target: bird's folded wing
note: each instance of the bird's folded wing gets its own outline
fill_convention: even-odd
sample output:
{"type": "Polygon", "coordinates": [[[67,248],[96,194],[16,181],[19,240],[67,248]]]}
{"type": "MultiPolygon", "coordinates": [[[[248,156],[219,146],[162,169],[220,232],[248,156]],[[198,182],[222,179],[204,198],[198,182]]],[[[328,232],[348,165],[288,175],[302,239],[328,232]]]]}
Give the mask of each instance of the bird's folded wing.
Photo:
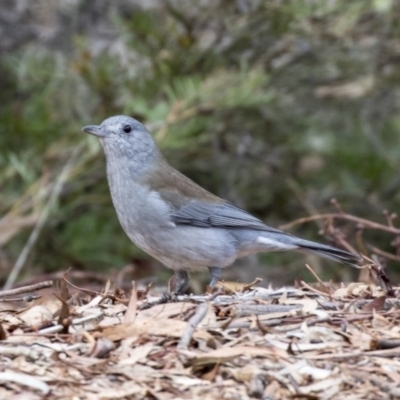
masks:
{"type": "Polygon", "coordinates": [[[266,225],[260,220],[243,210],[227,202],[217,204],[194,200],[188,201],[188,203],[181,207],[176,209],[172,216],[173,222],[176,224],[181,224],[202,227],[216,227],[235,228],[250,229],[280,233],[284,233],[281,231],[270,227],[266,225]]]}

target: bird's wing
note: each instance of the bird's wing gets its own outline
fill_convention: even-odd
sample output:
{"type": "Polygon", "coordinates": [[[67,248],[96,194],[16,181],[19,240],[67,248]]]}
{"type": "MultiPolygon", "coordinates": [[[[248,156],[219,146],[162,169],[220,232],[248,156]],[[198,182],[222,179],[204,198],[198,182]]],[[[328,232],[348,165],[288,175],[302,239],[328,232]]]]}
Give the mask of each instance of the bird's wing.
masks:
{"type": "Polygon", "coordinates": [[[235,228],[250,229],[280,233],[284,232],[277,230],[266,225],[260,220],[243,210],[227,202],[216,204],[193,200],[176,210],[172,215],[173,222],[176,224],[188,225],[207,228],[212,227],[235,228]]]}
{"type": "Polygon", "coordinates": [[[210,193],[179,172],[173,169],[160,155],[159,163],[161,163],[164,173],[161,177],[157,170],[149,170],[143,183],[146,184],[159,194],[164,201],[171,206],[172,215],[171,216],[172,222],[178,225],[188,225],[207,228],[211,227],[251,229],[279,233],[285,233],[266,225],[260,220],[243,210],[225,201],[210,193]]]}

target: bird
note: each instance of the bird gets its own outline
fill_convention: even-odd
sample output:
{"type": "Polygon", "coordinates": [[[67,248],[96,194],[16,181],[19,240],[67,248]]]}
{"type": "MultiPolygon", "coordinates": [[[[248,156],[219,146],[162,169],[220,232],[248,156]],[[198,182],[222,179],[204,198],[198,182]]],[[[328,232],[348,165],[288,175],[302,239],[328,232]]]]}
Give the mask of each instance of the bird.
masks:
{"type": "Polygon", "coordinates": [[[210,287],[214,288],[219,281],[223,269],[231,265],[236,259],[252,254],[263,252],[291,250],[313,254],[349,265],[357,265],[361,260],[360,256],[338,248],[302,239],[281,230],[269,226],[243,209],[209,192],[171,166],[163,156],[148,130],[136,119],[123,115],[107,118],[99,125],[91,125],[83,127],[83,131],[99,138],[106,158],[106,171],[111,196],[120,224],[130,240],[145,252],[173,270],[175,278],[174,294],[185,294],[190,286],[190,272],[208,270],[210,274],[210,287]]]}

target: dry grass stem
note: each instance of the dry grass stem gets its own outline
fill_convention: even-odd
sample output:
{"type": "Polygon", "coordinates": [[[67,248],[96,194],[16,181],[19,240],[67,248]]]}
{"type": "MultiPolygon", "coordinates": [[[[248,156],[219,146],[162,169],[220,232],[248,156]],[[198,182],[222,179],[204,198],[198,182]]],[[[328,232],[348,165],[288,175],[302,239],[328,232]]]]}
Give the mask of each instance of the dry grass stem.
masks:
{"type": "Polygon", "coordinates": [[[39,290],[46,288],[49,288],[53,286],[53,281],[43,281],[45,282],[41,282],[34,284],[25,286],[13,289],[5,290],[0,291],[0,298],[31,292],[39,290]]]}

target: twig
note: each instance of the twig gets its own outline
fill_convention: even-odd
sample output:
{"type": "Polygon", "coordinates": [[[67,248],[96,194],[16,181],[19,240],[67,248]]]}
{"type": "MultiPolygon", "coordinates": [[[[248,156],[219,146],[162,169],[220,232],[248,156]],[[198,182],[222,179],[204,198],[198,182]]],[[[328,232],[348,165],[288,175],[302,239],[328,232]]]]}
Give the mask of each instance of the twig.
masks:
{"type": "Polygon", "coordinates": [[[0,373],[0,382],[11,382],[26,386],[32,389],[40,390],[44,395],[49,394],[51,390],[47,383],[31,375],[26,374],[18,372],[8,371],[0,373]]]}
{"type": "Polygon", "coordinates": [[[223,289],[221,288],[217,288],[217,289],[214,293],[209,296],[208,301],[211,302],[216,298],[221,295],[223,294],[223,289]]]}
{"type": "Polygon", "coordinates": [[[203,303],[198,306],[196,312],[193,316],[188,322],[187,328],[184,332],[178,345],[178,350],[186,350],[198,325],[199,325],[206,315],[209,307],[209,303],[203,303]]]}
{"type": "Polygon", "coordinates": [[[380,256],[390,259],[394,261],[400,262],[400,256],[397,256],[393,254],[386,252],[378,248],[371,245],[367,245],[370,250],[380,256]]]}
{"type": "Polygon", "coordinates": [[[303,308],[303,306],[299,304],[293,305],[269,304],[270,305],[252,304],[243,304],[239,303],[228,306],[221,310],[218,314],[219,317],[240,317],[258,315],[270,314],[274,313],[289,312],[295,310],[299,310],[303,308]]]}
{"type": "Polygon", "coordinates": [[[129,302],[128,307],[125,314],[124,321],[126,323],[132,323],[135,321],[137,309],[137,294],[136,285],[135,281],[132,281],[132,290],[129,302]]]}
{"type": "Polygon", "coordinates": [[[35,296],[30,295],[19,298],[14,298],[0,299],[0,302],[4,302],[2,303],[9,302],[30,302],[41,298],[43,297],[39,295],[35,296]]]}
{"type": "Polygon", "coordinates": [[[37,240],[48,218],[53,207],[61,192],[63,186],[68,176],[71,169],[75,163],[75,160],[78,154],[80,147],[76,147],[73,151],[68,159],[55,183],[49,199],[42,212],[30,236],[18,258],[4,286],[4,290],[10,289],[14,284],[18,277],[18,276],[22,269],[28,256],[37,240]]]}
{"type": "Polygon", "coordinates": [[[337,245],[342,248],[343,248],[351,253],[356,254],[357,254],[357,252],[353,246],[348,242],[345,239],[341,233],[338,229],[336,229],[331,232],[330,232],[332,237],[335,241],[336,242],[335,245],[337,245]]]}
{"type": "Polygon", "coordinates": [[[340,214],[345,214],[344,210],[341,205],[337,200],[338,199],[333,198],[330,200],[330,204],[331,203],[333,207],[335,207],[340,214]]]}
{"type": "Polygon", "coordinates": [[[393,287],[389,278],[383,268],[379,262],[378,258],[376,255],[372,255],[373,263],[370,267],[370,271],[373,271],[375,275],[375,278],[379,280],[380,286],[387,291],[388,296],[394,296],[395,294],[393,287]]]}
{"type": "Polygon", "coordinates": [[[327,294],[330,294],[330,288],[326,286],[324,282],[323,282],[312,268],[307,264],[305,264],[306,268],[310,271],[317,281],[321,286],[322,287],[327,290],[327,294]]]}
{"type": "Polygon", "coordinates": [[[258,278],[258,276],[253,282],[246,284],[245,284],[241,290],[242,293],[246,291],[251,290],[253,287],[254,286],[261,282],[262,282],[262,278],[258,278]]]}
{"type": "Polygon", "coordinates": [[[304,288],[305,288],[321,296],[326,297],[330,297],[330,294],[322,292],[316,289],[309,285],[305,282],[301,280],[300,281],[301,287],[304,288]]]}
{"type": "Polygon", "coordinates": [[[63,275],[62,280],[64,281],[70,286],[73,288],[86,294],[98,296],[102,294],[101,293],[89,289],[81,288],[73,284],[69,281],[67,279],[65,275],[66,275],[69,270],[63,275]]]}
{"type": "MultiPolygon", "coordinates": [[[[174,295],[168,292],[167,292],[153,301],[147,301],[139,304],[138,306],[139,310],[144,310],[161,304],[165,304],[171,301],[183,301],[185,300],[180,300],[174,295]]],[[[180,296],[184,298],[186,297],[184,296],[180,296]]]]}
{"type": "MultiPolygon", "coordinates": [[[[102,313],[104,312],[100,312],[100,313],[89,315],[78,319],[72,320],[71,326],[79,325],[92,320],[96,320],[102,318],[104,314],[102,313]]],[[[44,334],[61,332],[64,328],[64,326],[59,324],[51,327],[42,329],[37,332],[40,334],[44,334]]]]}
{"type": "Polygon", "coordinates": [[[377,229],[392,233],[400,236],[400,229],[392,227],[377,223],[345,213],[328,213],[326,214],[320,214],[302,218],[296,220],[290,223],[286,224],[280,226],[279,229],[285,230],[298,225],[305,223],[305,222],[316,221],[321,219],[334,218],[347,220],[358,223],[363,224],[366,229],[377,229]]]}
{"type": "Polygon", "coordinates": [[[388,226],[395,228],[393,221],[397,218],[397,214],[395,213],[389,214],[388,210],[384,210],[383,213],[387,221],[388,226]]]}
{"type": "Polygon", "coordinates": [[[7,297],[7,296],[16,295],[24,293],[31,292],[42,289],[52,287],[53,285],[53,281],[43,281],[45,282],[41,282],[34,284],[12,289],[0,291],[0,298],[7,297]]]}
{"type": "Polygon", "coordinates": [[[367,254],[367,250],[363,240],[363,235],[364,227],[360,224],[358,224],[356,228],[356,232],[355,239],[357,245],[360,253],[363,254],[367,254]]]}

